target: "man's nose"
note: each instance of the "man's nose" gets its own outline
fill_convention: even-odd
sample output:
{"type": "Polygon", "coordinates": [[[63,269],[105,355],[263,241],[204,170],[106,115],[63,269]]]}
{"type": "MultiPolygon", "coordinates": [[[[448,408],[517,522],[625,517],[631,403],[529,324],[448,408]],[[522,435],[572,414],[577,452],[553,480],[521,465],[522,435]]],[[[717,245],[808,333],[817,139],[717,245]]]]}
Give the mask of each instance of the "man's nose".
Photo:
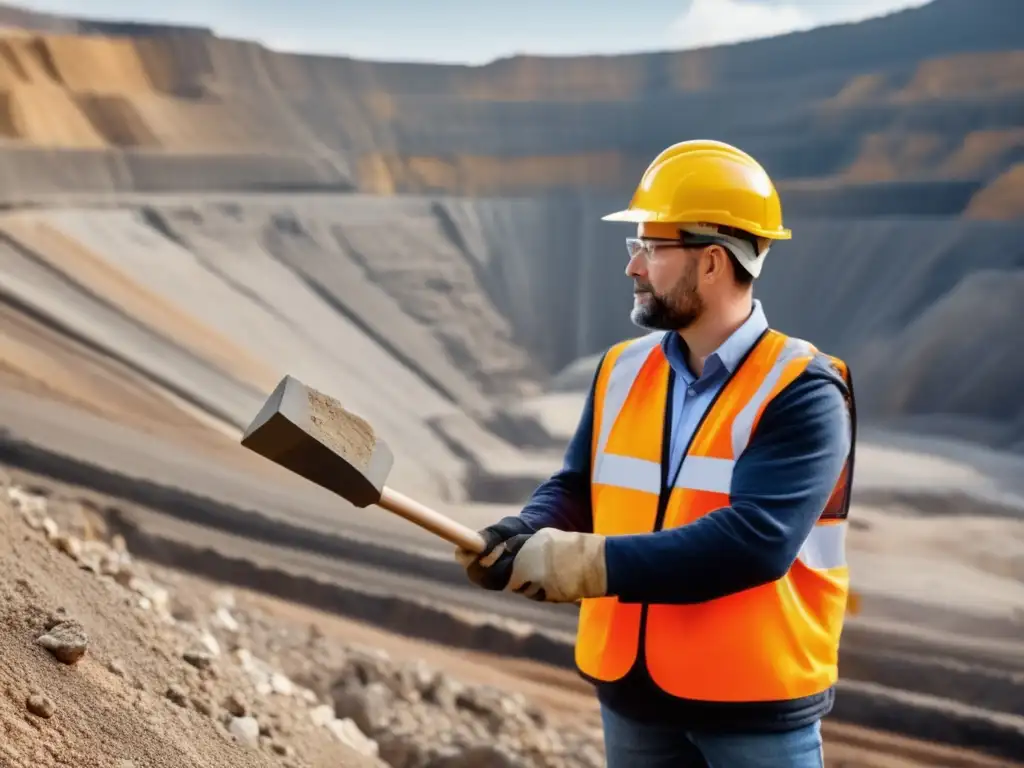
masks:
{"type": "Polygon", "coordinates": [[[625,274],[630,277],[644,277],[646,274],[646,262],[642,253],[630,257],[625,268],[625,274]]]}

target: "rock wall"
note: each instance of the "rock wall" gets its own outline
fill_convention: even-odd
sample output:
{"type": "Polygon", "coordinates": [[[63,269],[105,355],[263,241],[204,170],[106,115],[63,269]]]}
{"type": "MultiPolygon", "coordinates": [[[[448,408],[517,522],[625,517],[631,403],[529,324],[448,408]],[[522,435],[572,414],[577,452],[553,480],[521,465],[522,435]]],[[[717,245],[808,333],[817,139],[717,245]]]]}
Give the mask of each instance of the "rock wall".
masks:
{"type": "MultiPolygon", "coordinates": [[[[825,350],[844,358],[852,367],[863,422],[957,436],[1016,451],[1024,450],[1024,412],[1015,396],[1024,375],[1019,363],[1017,330],[1024,321],[1020,300],[1024,286],[1024,223],[921,218],[829,219],[791,218],[794,240],[776,246],[755,291],[775,327],[811,340],[825,350]]],[[[547,333],[586,359],[570,364],[571,354],[561,357],[568,367],[551,385],[558,390],[588,388],[598,353],[611,342],[642,332],[628,322],[631,284],[622,272],[623,258],[614,256],[620,241],[589,215],[590,233],[577,261],[585,286],[574,312],[578,324],[559,334],[553,327],[547,333]]],[[[538,305],[537,297],[523,299],[523,307],[538,305]]],[[[517,285],[518,295],[531,295],[525,286],[517,285]]]]}
{"type": "Polygon", "coordinates": [[[532,428],[502,416],[500,404],[535,395],[555,371],[632,333],[621,229],[599,222],[600,214],[622,206],[650,157],[673,140],[708,135],[739,143],[760,158],[778,180],[795,240],[778,246],[758,291],[775,323],[849,359],[857,374],[865,419],[939,428],[1005,447],[1020,447],[1022,411],[1010,396],[1020,381],[1008,331],[1017,325],[1024,139],[1024,7],[1013,0],[938,0],[918,10],[769,40],[693,51],[581,58],[518,57],[479,67],[415,65],[275,53],[250,42],[221,39],[202,30],[77,26],[74,34],[47,35],[54,20],[22,19],[29,29],[0,38],[0,203],[63,205],[37,219],[61,240],[14,231],[1,256],[13,275],[5,296],[69,329],[106,349],[135,338],[115,353],[218,418],[237,425],[274,373],[286,368],[343,391],[446,473],[519,462],[488,430],[522,441],[532,428]],[[85,285],[80,261],[99,262],[216,336],[193,360],[182,330],[171,330],[169,315],[139,322],[122,297],[117,315],[94,292],[64,300],[85,285]],[[110,192],[137,193],[126,209],[96,213],[89,198],[110,192]],[[941,385],[968,356],[973,368],[953,386],[941,385]],[[186,200],[146,202],[148,194],[190,192],[186,200]],[[169,349],[165,359],[146,352],[150,336],[169,349]],[[59,280],[43,263],[65,252],[59,280]],[[410,405],[395,409],[388,404],[400,390],[410,405]],[[260,203],[234,195],[262,191],[260,203]]]}
{"type": "MultiPolygon", "coordinates": [[[[436,472],[462,474],[462,461],[534,483],[532,464],[487,430],[519,443],[528,439],[511,424],[497,425],[500,410],[539,393],[561,369],[641,331],[629,322],[632,283],[624,276],[626,228],[599,220],[621,201],[597,195],[530,199],[396,198],[348,195],[226,203],[155,203],[113,211],[73,209],[7,216],[0,224],[8,239],[0,254],[8,278],[5,293],[80,338],[87,338],[219,418],[243,426],[284,371],[333,393],[378,423],[407,453],[411,445],[436,472]]],[[[1019,300],[1024,276],[1024,224],[960,219],[793,217],[794,240],[778,245],[756,290],[774,326],[805,337],[852,364],[863,421],[933,429],[1016,451],[1024,447],[1024,412],[1014,395],[1024,374],[1015,354],[1015,329],[1024,322],[1019,300]]],[[[593,360],[579,367],[574,387],[588,386],[593,360]]]]}
{"type": "MultiPolygon", "coordinates": [[[[366,62],[339,57],[283,55],[246,41],[221,39],[202,30],[79,23],[76,35],[23,31],[0,38],[0,131],[7,140],[3,155],[34,149],[61,150],[61,172],[52,183],[46,154],[8,160],[7,200],[61,190],[129,191],[234,189],[290,186],[351,188],[383,194],[437,192],[471,195],[528,195],[587,187],[625,196],[651,156],[680,138],[708,135],[740,144],[758,156],[775,176],[798,189],[813,178],[825,189],[803,197],[818,215],[848,215],[851,194],[858,215],[882,213],[894,205],[901,213],[955,215],[1024,153],[1021,128],[1024,9],[1013,0],[938,0],[925,7],[854,25],[844,25],[734,46],[610,57],[516,57],[477,67],[366,62]],[[864,183],[911,181],[912,187],[863,191],[864,183]],[[864,200],[881,194],[888,202],[866,209],[864,200]]],[[[48,29],[57,23],[22,20],[31,30],[48,29]]],[[[1005,196],[1005,179],[988,194],[1005,196]]],[[[988,215],[1004,210],[987,201],[988,215]]]]}

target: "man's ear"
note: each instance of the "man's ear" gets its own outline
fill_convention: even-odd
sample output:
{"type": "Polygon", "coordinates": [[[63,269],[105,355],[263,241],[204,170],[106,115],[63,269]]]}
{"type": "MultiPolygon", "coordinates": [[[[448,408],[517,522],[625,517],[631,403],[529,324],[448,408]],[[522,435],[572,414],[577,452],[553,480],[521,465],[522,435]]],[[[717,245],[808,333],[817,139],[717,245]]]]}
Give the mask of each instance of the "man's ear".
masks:
{"type": "Polygon", "coordinates": [[[729,275],[730,266],[729,263],[729,256],[724,247],[717,244],[708,245],[702,255],[709,256],[702,268],[702,273],[701,277],[706,279],[719,278],[729,275]]]}

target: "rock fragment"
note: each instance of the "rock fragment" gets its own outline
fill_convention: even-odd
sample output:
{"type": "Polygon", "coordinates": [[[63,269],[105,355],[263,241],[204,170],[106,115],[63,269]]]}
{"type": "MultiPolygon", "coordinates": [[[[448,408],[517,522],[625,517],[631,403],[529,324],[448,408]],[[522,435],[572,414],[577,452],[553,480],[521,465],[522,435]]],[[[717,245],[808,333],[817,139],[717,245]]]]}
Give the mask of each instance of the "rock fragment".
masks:
{"type": "Polygon", "coordinates": [[[234,736],[243,744],[251,748],[258,748],[260,732],[259,725],[256,719],[250,716],[244,717],[233,717],[228,725],[228,731],[234,736]]]}
{"type": "Polygon", "coordinates": [[[189,703],[189,697],[187,692],[182,687],[175,685],[170,685],[166,691],[166,697],[175,704],[181,707],[188,707],[189,703]]]}
{"type": "Polygon", "coordinates": [[[54,544],[58,550],[69,556],[73,560],[78,561],[82,556],[82,544],[76,537],[66,534],[59,534],[54,539],[54,544]]]}
{"type": "Polygon", "coordinates": [[[377,742],[366,736],[351,718],[335,719],[326,725],[338,739],[361,754],[369,756],[378,756],[378,747],[377,742]]]}
{"type": "Polygon", "coordinates": [[[223,705],[226,710],[235,717],[244,717],[247,713],[248,709],[248,705],[244,696],[238,692],[234,692],[225,699],[223,705]]]}
{"type": "Polygon", "coordinates": [[[204,670],[209,668],[213,662],[213,656],[208,651],[200,649],[191,649],[184,652],[182,658],[188,663],[197,669],[204,670]]]}
{"type": "Polygon", "coordinates": [[[335,718],[334,709],[329,705],[323,704],[314,708],[309,711],[309,716],[314,725],[319,726],[325,726],[335,718]]]}
{"type": "Polygon", "coordinates": [[[270,685],[273,692],[280,695],[289,696],[294,693],[294,687],[290,679],[286,676],[280,673],[273,673],[270,678],[270,685]]]}
{"type": "Polygon", "coordinates": [[[56,707],[53,701],[49,698],[37,692],[34,692],[26,698],[26,707],[29,712],[36,716],[48,719],[55,715],[56,707]]]}
{"type": "Polygon", "coordinates": [[[337,691],[334,696],[335,714],[338,718],[349,718],[365,733],[372,733],[382,729],[386,726],[392,707],[386,686],[382,683],[371,683],[367,687],[337,691]]]}
{"type": "Polygon", "coordinates": [[[37,638],[37,643],[48,650],[61,662],[70,665],[76,664],[86,653],[89,643],[89,638],[82,625],[77,620],[69,619],[54,625],[44,634],[37,638]]]}
{"type": "Polygon", "coordinates": [[[275,754],[285,757],[291,757],[294,751],[291,746],[278,742],[273,742],[271,746],[272,749],[275,754]]]}

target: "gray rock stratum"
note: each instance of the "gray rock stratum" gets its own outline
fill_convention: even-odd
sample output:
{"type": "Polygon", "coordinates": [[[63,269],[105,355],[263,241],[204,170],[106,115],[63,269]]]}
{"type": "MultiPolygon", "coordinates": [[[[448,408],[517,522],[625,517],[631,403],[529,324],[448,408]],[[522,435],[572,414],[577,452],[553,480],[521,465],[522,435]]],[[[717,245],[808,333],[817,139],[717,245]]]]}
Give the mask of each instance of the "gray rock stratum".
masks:
{"type": "MultiPolygon", "coordinates": [[[[218,419],[242,428],[276,380],[286,372],[334,394],[369,418],[404,457],[398,478],[444,495],[456,493],[443,478],[458,478],[467,458],[507,476],[536,476],[511,444],[528,439],[529,423],[506,415],[547,387],[580,389],[589,383],[595,357],[556,377],[560,369],[638,331],[628,320],[631,287],[623,269],[623,231],[598,219],[618,201],[608,196],[566,199],[476,200],[438,196],[394,198],[351,194],[159,200],[114,209],[85,207],[14,213],[0,218],[4,301],[100,349],[218,419]]],[[[1024,438],[1024,410],[1015,394],[1024,374],[1015,350],[1024,268],[1024,224],[917,218],[828,220],[796,217],[794,240],[779,246],[757,292],[776,327],[808,338],[852,363],[864,424],[942,432],[1018,451],[1024,438]],[[950,386],[950,375],[967,363],[970,371],[950,386]]]]}
{"type": "MultiPolygon", "coordinates": [[[[513,403],[539,394],[557,371],[631,333],[620,229],[599,222],[599,214],[622,205],[649,158],[670,142],[702,135],[734,141],[757,155],[778,180],[795,239],[778,247],[758,292],[779,328],[810,337],[854,366],[865,421],[945,433],[1019,451],[1024,437],[1024,413],[1014,395],[1023,380],[1012,331],[1019,324],[1024,118],[1024,7],[1013,0],[937,0],[924,7],[868,21],[733,46],[596,58],[517,57],[478,67],[416,65],[282,54],[202,29],[85,21],[0,8],[7,31],[0,39],[0,196],[14,210],[32,207],[31,217],[9,215],[3,244],[5,318],[29,317],[112,356],[194,408],[237,427],[281,373],[290,372],[334,391],[373,418],[407,456],[398,476],[410,485],[457,497],[465,466],[503,468],[505,494],[521,491],[533,469],[508,443],[553,446],[513,403]],[[97,194],[121,203],[96,211],[97,194]],[[971,373],[949,377],[969,359],[971,373]]],[[[579,364],[585,383],[594,358],[579,364]]]]}

